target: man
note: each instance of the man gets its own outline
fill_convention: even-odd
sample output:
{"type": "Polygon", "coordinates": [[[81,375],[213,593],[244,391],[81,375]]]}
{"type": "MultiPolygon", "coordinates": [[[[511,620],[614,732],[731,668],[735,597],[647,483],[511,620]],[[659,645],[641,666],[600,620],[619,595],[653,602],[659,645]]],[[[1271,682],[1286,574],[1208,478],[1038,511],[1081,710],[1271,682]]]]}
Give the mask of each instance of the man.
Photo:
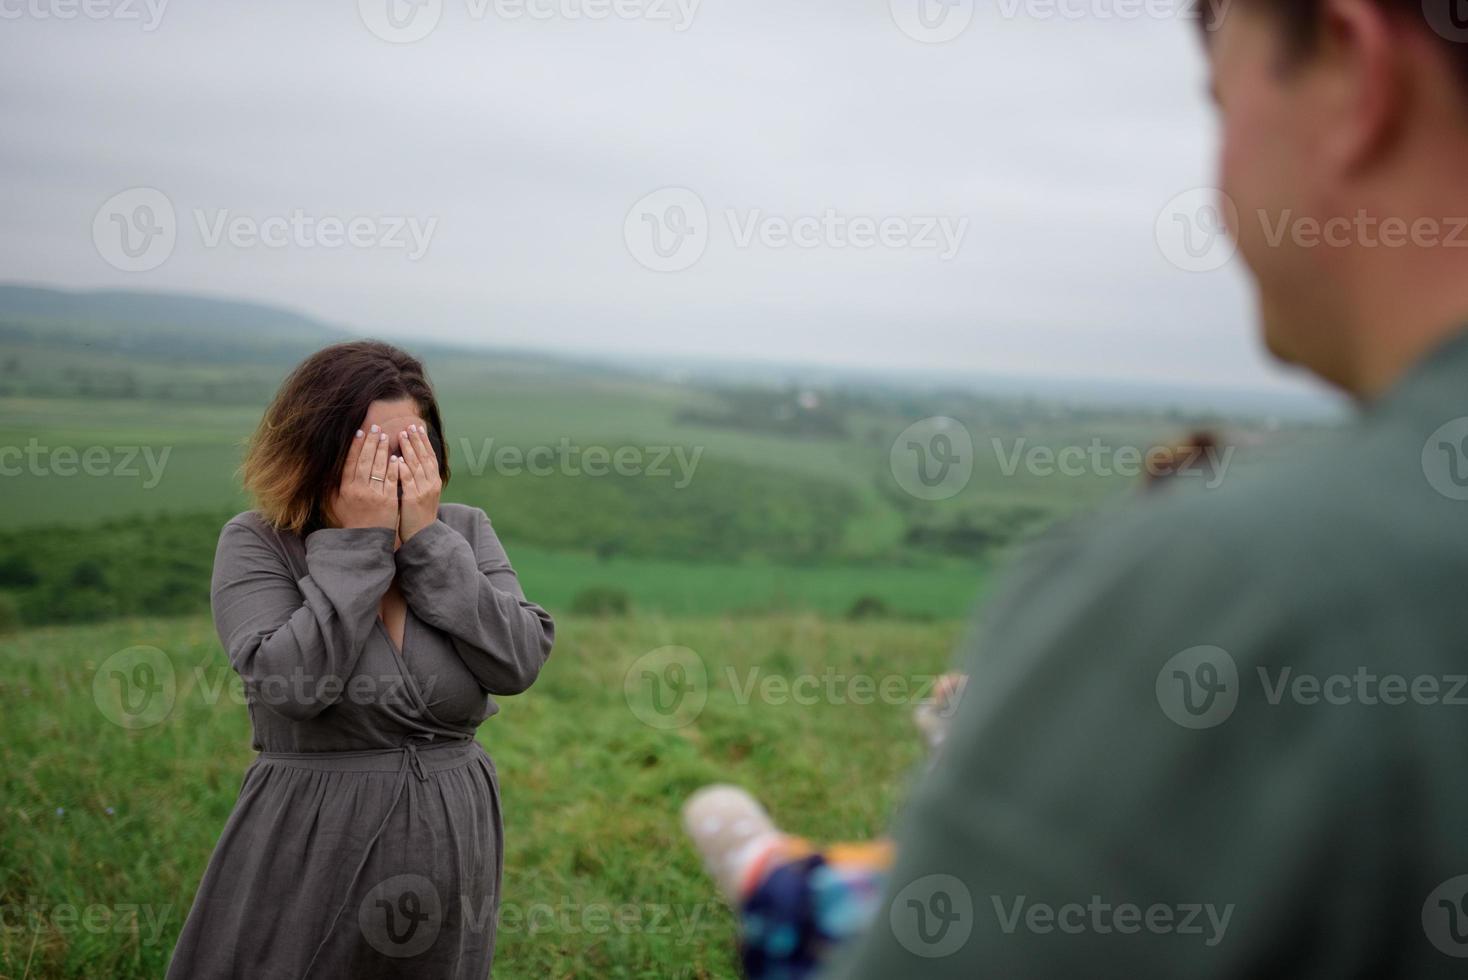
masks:
{"type": "Polygon", "coordinates": [[[1218,0],[1205,18],[1215,97],[1224,120],[1220,186],[1231,203],[1231,229],[1256,280],[1268,348],[1353,394],[1362,414],[1346,440],[1263,474],[1235,475],[1214,491],[1181,482],[1044,540],[987,614],[969,685],[943,754],[898,823],[896,861],[879,920],[837,958],[834,975],[855,980],[963,977],[1440,977],[1468,975],[1468,241],[1468,26],[1459,0],[1218,0]]]}

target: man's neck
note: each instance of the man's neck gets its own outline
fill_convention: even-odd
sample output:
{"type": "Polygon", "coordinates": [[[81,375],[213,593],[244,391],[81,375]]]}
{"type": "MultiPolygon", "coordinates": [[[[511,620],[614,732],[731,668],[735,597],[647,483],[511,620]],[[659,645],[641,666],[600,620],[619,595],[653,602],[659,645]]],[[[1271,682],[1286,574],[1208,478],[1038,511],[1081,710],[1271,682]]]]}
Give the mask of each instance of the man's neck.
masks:
{"type": "Polygon", "coordinates": [[[1346,383],[1353,395],[1364,401],[1372,401],[1391,389],[1419,364],[1453,336],[1468,328],[1468,287],[1468,269],[1464,269],[1464,281],[1453,290],[1400,294],[1400,301],[1394,304],[1384,300],[1381,309],[1369,312],[1363,309],[1358,328],[1351,377],[1346,383]]]}

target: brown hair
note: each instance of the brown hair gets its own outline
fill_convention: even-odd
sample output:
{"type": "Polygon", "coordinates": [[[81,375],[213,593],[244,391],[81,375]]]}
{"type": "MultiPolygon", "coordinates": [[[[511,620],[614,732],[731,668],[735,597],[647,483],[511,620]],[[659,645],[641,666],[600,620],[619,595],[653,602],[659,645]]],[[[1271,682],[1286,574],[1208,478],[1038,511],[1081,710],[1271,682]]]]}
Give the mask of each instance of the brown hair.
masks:
{"type": "Polygon", "coordinates": [[[249,442],[241,471],[243,484],[259,512],[275,529],[304,534],[324,525],[323,508],[328,495],[339,485],[340,475],[356,431],[374,401],[412,398],[428,427],[430,443],[437,454],[441,480],[449,483],[449,462],[436,398],[421,361],[394,346],[374,341],[355,341],[332,345],[308,357],[285,379],[249,442]]]}
{"type": "MultiPolygon", "coordinates": [[[[1206,37],[1218,28],[1235,2],[1266,10],[1279,22],[1285,33],[1288,53],[1293,60],[1312,54],[1321,36],[1322,0],[1191,0],[1206,37]]],[[[1419,27],[1433,33],[1444,45],[1448,45],[1463,82],[1464,94],[1468,95],[1468,36],[1468,24],[1457,10],[1458,0],[1376,0],[1391,15],[1417,21],[1419,27]]]]}

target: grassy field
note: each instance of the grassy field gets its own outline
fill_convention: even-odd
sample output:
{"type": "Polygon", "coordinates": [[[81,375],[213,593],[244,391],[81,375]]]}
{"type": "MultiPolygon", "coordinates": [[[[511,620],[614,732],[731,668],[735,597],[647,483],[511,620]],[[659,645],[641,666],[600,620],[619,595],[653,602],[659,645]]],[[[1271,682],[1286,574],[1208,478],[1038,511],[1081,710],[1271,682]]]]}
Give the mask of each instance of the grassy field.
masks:
{"type": "MultiPolygon", "coordinates": [[[[689,793],[714,780],[751,787],[789,828],[819,839],[866,838],[886,827],[920,753],[908,700],[862,704],[855,690],[829,695],[828,680],[904,678],[911,699],[949,663],[965,618],[1009,553],[1043,525],[1134,488],[1137,479],[1089,465],[1074,473],[1015,463],[1024,453],[1156,447],[1216,421],[1155,409],[1095,408],[921,388],[637,372],[516,353],[420,348],[441,399],[454,476],[444,499],[481,507],[490,515],[530,597],[557,615],[558,647],[540,682],[479,732],[500,769],[508,840],[497,977],[721,977],[734,975],[734,924],[684,841],[676,815],[689,793]],[[686,728],[661,730],[622,685],[637,658],[670,645],[691,648],[709,677],[707,706],[686,728]],[[913,442],[907,427],[934,417],[959,420],[972,476],[949,499],[927,500],[899,455],[942,448],[937,440],[913,442]],[[818,703],[751,698],[742,693],[765,677],[818,679],[818,703]],[[569,446],[579,458],[539,474],[523,464],[525,454],[569,446]],[[586,451],[633,456],[627,472],[591,472],[586,451]]],[[[218,528],[247,504],[235,476],[242,448],[280,379],[304,355],[344,336],[286,312],[184,296],[67,294],[0,287],[0,737],[0,978],[159,976],[250,758],[248,717],[206,613],[218,528]],[[162,724],[137,731],[114,724],[103,666],[114,653],[141,645],[163,651],[178,681],[178,699],[162,724]]],[[[1317,432],[1237,419],[1223,428],[1244,468],[1317,432]]]]}
{"type": "MultiPolygon", "coordinates": [[[[506,874],[496,977],[733,977],[732,914],[715,895],[678,826],[678,808],[692,791],[712,781],[730,781],[750,787],[791,828],[822,839],[867,838],[885,827],[922,752],[910,721],[911,703],[894,698],[865,705],[850,679],[900,677],[910,699],[922,697],[927,678],[947,668],[961,633],[958,624],[840,623],[813,616],[634,618],[563,622],[556,651],[534,689],[509,700],[479,734],[500,770],[506,827],[506,874]],[[687,727],[669,731],[644,725],[639,703],[624,696],[623,677],[639,657],[670,644],[692,649],[708,672],[708,703],[687,727]],[[820,704],[744,696],[751,681],[771,677],[821,677],[820,704]]],[[[230,694],[209,694],[229,671],[207,618],[186,618],[32,630],[0,640],[0,754],[0,881],[6,928],[0,934],[0,977],[159,977],[251,755],[246,707],[230,694]],[[94,677],[111,654],[140,644],[160,649],[174,666],[178,693],[166,721],[144,730],[126,730],[109,719],[109,697],[94,698],[94,677]]]]}

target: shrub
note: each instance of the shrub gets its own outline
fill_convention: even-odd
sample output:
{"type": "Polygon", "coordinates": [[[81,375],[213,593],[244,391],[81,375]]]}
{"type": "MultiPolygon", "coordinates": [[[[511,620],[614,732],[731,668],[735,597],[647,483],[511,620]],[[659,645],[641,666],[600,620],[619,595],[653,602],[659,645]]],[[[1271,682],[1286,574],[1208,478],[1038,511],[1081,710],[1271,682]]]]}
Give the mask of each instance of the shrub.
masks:
{"type": "Polygon", "coordinates": [[[16,631],[21,626],[21,614],[19,606],[14,597],[0,592],[0,635],[16,631]]]}
{"type": "Polygon", "coordinates": [[[13,553],[0,558],[0,587],[17,588],[25,588],[39,584],[40,577],[29,555],[13,553]]]}
{"type": "Polygon", "coordinates": [[[891,610],[885,601],[877,596],[864,595],[857,598],[846,614],[848,620],[858,620],[876,618],[886,618],[891,614],[891,610]]]}
{"type": "Polygon", "coordinates": [[[603,617],[627,615],[631,607],[631,599],[627,592],[617,588],[597,586],[585,589],[575,594],[571,604],[571,610],[575,615],[603,617]]]}

